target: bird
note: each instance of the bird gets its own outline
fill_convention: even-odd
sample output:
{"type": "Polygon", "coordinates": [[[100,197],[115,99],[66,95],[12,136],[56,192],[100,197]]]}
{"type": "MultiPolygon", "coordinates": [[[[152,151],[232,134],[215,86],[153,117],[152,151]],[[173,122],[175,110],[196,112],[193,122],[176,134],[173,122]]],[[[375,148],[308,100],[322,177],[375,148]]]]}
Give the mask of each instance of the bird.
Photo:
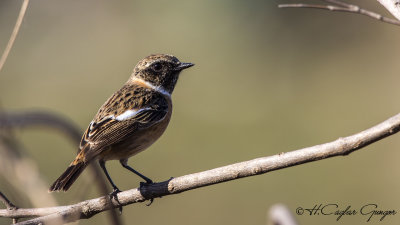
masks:
{"type": "Polygon", "coordinates": [[[113,189],[111,195],[116,195],[120,190],[114,183],[105,166],[105,162],[111,160],[118,160],[122,166],[142,178],[148,184],[154,183],[151,179],[138,172],[127,164],[129,158],[148,148],[151,145],[163,134],[169,123],[172,112],[172,101],[171,96],[182,70],[192,67],[194,63],[188,63],[180,62],[175,56],[166,54],[154,54],[146,57],[138,62],[127,82],[117,91],[102,105],[84,133],[80,141],[78,154],[65,171],[49,188],[49,192],[60,191],[67,191],[89,164],[97,161],[107,178],[113,189]]]}

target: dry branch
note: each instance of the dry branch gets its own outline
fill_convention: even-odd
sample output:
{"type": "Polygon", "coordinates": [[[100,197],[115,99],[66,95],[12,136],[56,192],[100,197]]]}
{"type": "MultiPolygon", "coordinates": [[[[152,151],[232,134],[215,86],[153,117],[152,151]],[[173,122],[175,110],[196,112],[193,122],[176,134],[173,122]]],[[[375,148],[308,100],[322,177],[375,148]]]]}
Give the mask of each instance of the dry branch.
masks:
{"type": "MultiPolygon", "coordinates": [[[[330,3],[334,5],[307,4],[300,3],[294,4],[279,4],[278,7],[281,8],[309,8],[326,10],[353,13],[367,16],[383,22],[391,24],[400,26],[400,21],[398,20],[385,17],[375,12],[362,8],[359,6],[346,3],[341,1],[335,0],[326,0],[324,1],[330,3]]],[[[396,7],[392,7],[386,2],[393,1],[397,0],[377,0],[380,2],[397,18],[400,19],[400,13],[399,9],[400,5],[396,7]]]]}
{"type": "Polygon", "coordinates": [[[114,199],[110,202],[108,195],[94,199],[88,200],[72,205],[60,207],[39,208],[33,209],[0,210],[0,216],[14,218],[30,217],[41,216],[37,218],[18,223],[18,225],[37,224],[49,222],[61,217],[66,222],[89,218],[98,213],[117,207],[144,201],[149,199],[178,193],[202,187],[246,177],[262,174],[272,171],[327,158],[337,156],[344,156],[393,134],[397,133],[400,129],[400,114],[397,115],[373,127],[361,132],[348,137],[340,138],[335,141],[286,153],[282,153],[272,156],[259,158],[222,167],[202,172],[192,174],[170,179],[166,181],[145,186],[139,189],[138,188],[125,191],[118,193],[118,202],[114,199]]]}
{"type": "Polygon", "coordinates": [[[19,31],[19,29],[21,25],[27,8],[29,3],[29,0],[24,0],[24,2],[22,4],[18,18],[15,25],[12,33],[5,49],[0,59],[0,72],[7,58],[15,40],[19,31]]]}
{"type": "Polygon", "coordinates": [[[17,208],[1,191],[0,194],[0,201],[5,205],[8,210],[12,210],[17,208]]]}
{"type": "Polygon", "coordinates": [[[376,0],[380,3],[394,16],[399,20],[400,20],[400,0],[376,0]]]}
{"type": "Polygon", "coordinates": [[[0,112],[0,129],[11,129],[16,128],[20,129],[32,127],[44,127],[54,129],[61,132],[71,139],[75,144],[79,143],[82,133],[80,129],[71,121],[63,117],[53,113],[38,111],[31,111],[29,112],[0,112]]]}

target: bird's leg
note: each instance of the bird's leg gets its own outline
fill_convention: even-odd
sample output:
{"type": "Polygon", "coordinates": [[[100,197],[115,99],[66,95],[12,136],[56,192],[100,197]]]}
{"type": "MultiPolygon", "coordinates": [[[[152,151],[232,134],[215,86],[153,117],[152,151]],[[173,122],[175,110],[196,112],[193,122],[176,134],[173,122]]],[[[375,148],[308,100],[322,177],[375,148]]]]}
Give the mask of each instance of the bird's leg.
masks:
{"type": "MultiPolygon", "coordinates": [[[[120,162],[123,167],[134,173],[146,181],[146,183],[142,182],[140,182],[140,188],[141,188],[146,185],[154,183],[153,182],[153,181],[147,177],[137,171],[131,167],[127,164],[127,159],[121,159],[120,162]]],[[[149,205],[148,203],[147,206],[150,206],[153,202],[154,198],[152,198],[151,197],[149,205]]]]}
{"type": "MultiPolygon", "coordinates": [[[[110,197],[115,199],[118,203],[120,203],[117,196],[118,193],[121,192],[117,186],[115,185],[110,176],[105,166],[105,161],[103,160],[99,160],[99,164],[113,188],[113,190],[110,194],[110,197]]],[[[119,209],[120,213],[122,213],[122,206],[120,206],[119,209]]]]}
{"type": "Polygon", "coordinates": [[[105,174],[108,180],[112,186],[113,188],[113,192],[117,192],[115,193],[121,192],[118,188],[114,183],[111,178],[105,166],[105,161],[103,160],[99,160],[100,167],[104,170],[103,171],[105,174]]]}
{"type": "Polygon", "coordinates": [[[147,177],[137,171],[128,165],[127,164],[127,159],[121,159],[120,162],[123,167],[134,173],[146,181],[147,184],[149,184],[153,183],[153,181],[147,177]]]}

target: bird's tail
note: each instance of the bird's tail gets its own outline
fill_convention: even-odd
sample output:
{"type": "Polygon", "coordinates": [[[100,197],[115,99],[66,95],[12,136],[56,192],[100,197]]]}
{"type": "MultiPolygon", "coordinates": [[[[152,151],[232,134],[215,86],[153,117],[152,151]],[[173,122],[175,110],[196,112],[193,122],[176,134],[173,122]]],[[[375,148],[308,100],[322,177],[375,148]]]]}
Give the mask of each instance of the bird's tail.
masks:
{"type": "Polygon", "coordinates": [[[49,189],[49,192],[60,191],[67,191],[70,187],[75,181],[86,167],[87,165],[88,164],[81,160],[79,160],[79,154],[78,156],[70,165],[62,175],[53,183],[49,189]]]}

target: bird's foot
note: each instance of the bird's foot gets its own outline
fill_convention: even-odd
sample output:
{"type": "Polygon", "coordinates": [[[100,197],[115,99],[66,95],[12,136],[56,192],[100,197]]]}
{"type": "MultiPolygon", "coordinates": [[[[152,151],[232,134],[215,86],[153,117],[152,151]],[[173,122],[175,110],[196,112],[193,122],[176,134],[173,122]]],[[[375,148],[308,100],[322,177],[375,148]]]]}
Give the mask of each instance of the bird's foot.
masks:
{"type": "MultiPolygon", "coordinates": [[[[146,182],[140,182],[140,187],[139,187],[141,191],[142,188],[150,185],[154,183],[153,182],[151,179],[146,179],[146,182]]],[[[145,205],[148,206],[149,206],[153,203],[154,199],[155,198],[152,198],[148,200],[151,201],[147,204],[145,205]]]]}
{"type": "MultiPolygon", "coordinates": [[[[114,199],[117,203],[118,201],[118,204],[121,204],[118,199],[118,198],[117,194],[121,192],[116,186],[110,194],[110,200],[114,199]]],[[[119,209],[120,214],[122,214],[122,206],[120,206],[119,209]]]]}

